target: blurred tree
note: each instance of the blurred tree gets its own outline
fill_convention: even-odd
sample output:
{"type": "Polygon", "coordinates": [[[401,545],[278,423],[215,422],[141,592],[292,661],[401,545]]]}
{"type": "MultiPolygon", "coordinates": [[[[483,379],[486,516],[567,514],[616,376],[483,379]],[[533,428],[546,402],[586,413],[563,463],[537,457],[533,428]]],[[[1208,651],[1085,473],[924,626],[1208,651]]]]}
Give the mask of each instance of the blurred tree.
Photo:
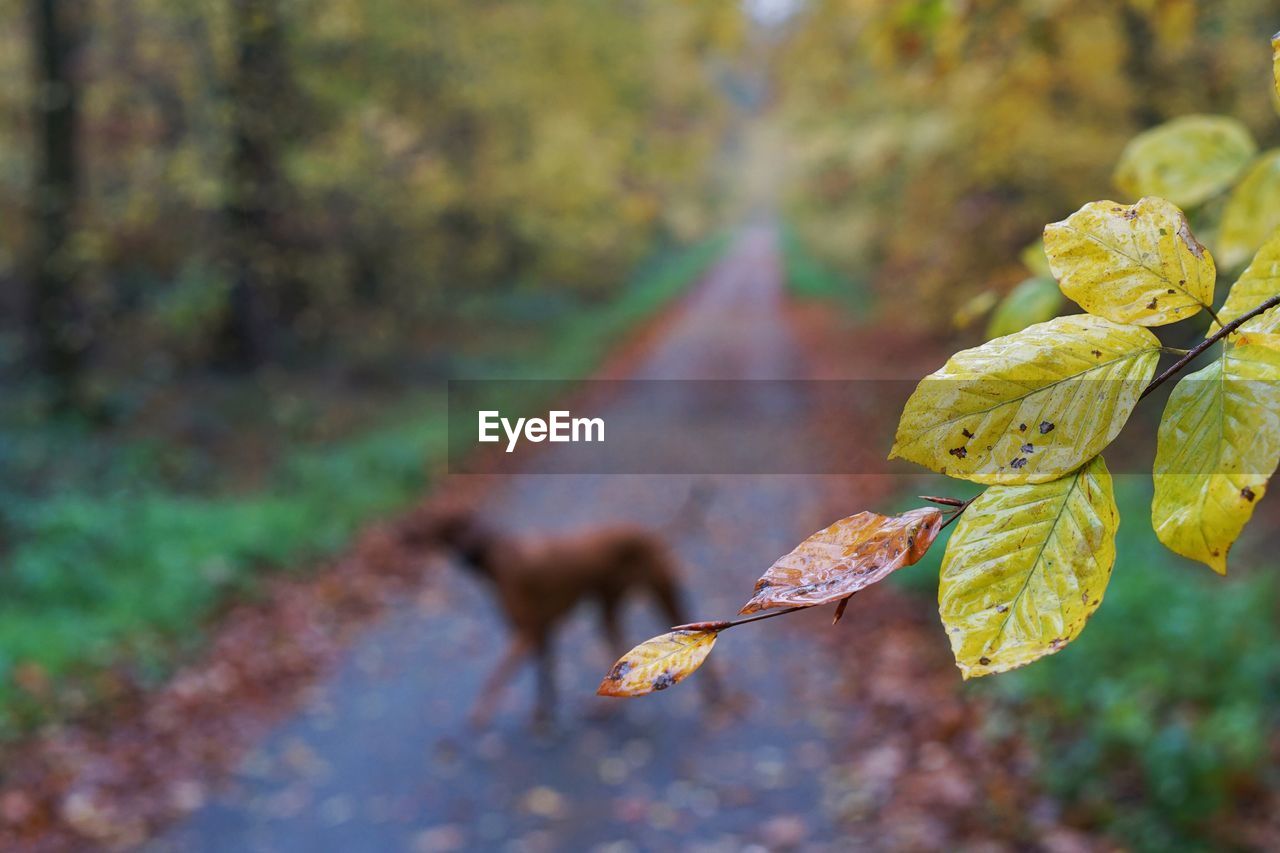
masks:
{"type": "Polygon", "coordinates": [[[776,64],[782,112],[794,133],[792,214],[806,243],[828,263],[849,273],[872,274],[885,298],[914,306],[909,314],[940,329],[968,298],[988,287],[1013,288],[1028,272],[1009,260],[1038,235],[1040,223],[1058,220],[1088,200],[1113,192],[1110,167],[1130,137],[1149,124],[1188,113],[1209,112],[1237,116],[1265,146],[1277,135],[1270,94],[1255,84],[1268,73],[1270,55],[1256,33],[1274,28],[1264,0],[1088,0],[1017,3],[988,0],[955,3],[938,0],[813,0],[799,18],[776,64]]]}
{"type": "Polygon", "coordinates": [[[226,205],[227,251],[231,283],[225,323],[218,342],[220,357],[227,366],[247,370],[260,364],[268,352],[272,333],[270,313],[284,276],[281,261],[279,224],[287,191],[280,163],[284,120],[297,106],[277,0],[231,0],[230,20],[235,57],[229,88],[230,134],[231,147],[226,205]]]}
{"type": "Polygon", "coordinates": [[[31,318],[35,359],[53,382],[55,406],[64,409],[82,407],[81,380],[89,336],[77,293],[82,265],[75,242],[81,197],[80,142],[80,84],[78,62],[87,8],[85,0],[33,0],[31,8],[35,58],[36,164],[32,203],[34,214],[31,266],[31,318]]]}
{"type": "MultiPolygon", "coordinates": [[[[711,167],[731,124],[716,72],[742,35],[738,0],[669,4],[611,3],[600,0],[77,0],[25,3],[33,12],[58,10],[61,80],[37,87],[0,76],[0,200],[16,207],[30,190],[54,200],[26,223],[0,222],[0,276],[16,246],[29,250],[30,329],[0,328],[0,356],[5,332],[32,332],[33,355],[49,376],[76,373],[113,412],[127,410],[179,375],[190,377],[214,366],[244,371],[264,362],[301,375],[326,361],[346,375],[404,377],[416,362],[435,368],[474,336],[475,319],[521,320],[512,298],[548,314],[613,298],[644,254],[706,236],[729,183],[711,167]],[[32,101],[57,107],[27,126],[32,101]],[[67,38],[81,17],[91,20],[79,44],[67,38]],[[90,327],[95,329],[92,360],[83,357],[90,327]]],[[[21,22],[9,3],[0,5],[0,71],[40,44],[37,14],[21,22]]]]}

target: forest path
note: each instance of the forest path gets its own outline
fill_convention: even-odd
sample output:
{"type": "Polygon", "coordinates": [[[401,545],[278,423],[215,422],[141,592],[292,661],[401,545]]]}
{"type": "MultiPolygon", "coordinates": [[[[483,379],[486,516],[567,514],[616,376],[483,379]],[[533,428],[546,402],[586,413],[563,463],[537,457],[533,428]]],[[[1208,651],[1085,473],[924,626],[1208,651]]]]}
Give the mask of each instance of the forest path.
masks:
{"type": "MultiPolygon", "coordinates": [[[[830,612],[804,614],[725,634],[714,661],[739,693],[734,709],[707,715],[696,682],[660,696],[629,702],[596,699],[593,690],[611,661],[597,635],[595,613],[579,612],[558,638],[559,722],[553,735],[533,735],[527,722],[533,680],[527,671],[515,683],[492,730],[475,736],[464,716],[505,643],[505,629],[485,588],[453,569],[432,573],[416,600],[406,602],[358,640],[335,673],[311,692],[302,710],[271,733],[210,802],[154,845],[155,850],[275,851],[739,849],[752,840],[776,847],[860,846],[841,819],[858,793],[847,781],[848,735],[864,711],[836,686],[848,646],[814,641],[814,627],[829,624],[830,612]]],[[[746,228],[668,324],[666,332],[634,370],[636,379],[802,379],[803,359],[783,315],[783,284],[776,228],[761,223],[746,228]]],[[[686,571],[692,614],[701,619],[735,613],[762,569],[820,524],[820,478],[801,476],[715,477],[704,524],[673,539],[686,571]]],[[[686,501],[694,480],[679,476],[551,476],[523,473],[504,483],[485,508],[494,521],[513,531],[548,533],[621,520],[662,528],[686,501]]],[[[638,604],[627,614],[626,639],[635,643],[664,627],[648,608],[638,604]]]]}

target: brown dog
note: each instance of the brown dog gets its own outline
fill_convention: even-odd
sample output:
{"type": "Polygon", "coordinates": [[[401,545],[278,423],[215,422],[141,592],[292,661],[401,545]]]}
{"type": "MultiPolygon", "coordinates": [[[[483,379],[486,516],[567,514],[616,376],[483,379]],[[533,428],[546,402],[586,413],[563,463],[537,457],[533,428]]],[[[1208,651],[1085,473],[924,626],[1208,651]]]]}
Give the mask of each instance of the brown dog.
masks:
{"type": "Polygon", "coordinates": [[[612,527],[572,536],[535,540],[501,535],[466,509],[428,511],[405,531],[408,543],[418,547],[443,549],[453,554],[462,565],[493,585],[497,601],[512,631],[513,638],[503,658],[486,682],[471,717],[474,724],[483,725],[494,712],[502,689],[525,659],[532,655],[537,665],[537,699],[534,718],[538,723],[549,720],[555,699],[552,645],[554,629],[583,601],[600,605],[603,633],[612,653],[619,657],[626,651],[619,621],[620,609],[628,595],[649,593],[673,626],[688,621],[683,610],[675,562],[666,545],[652,533],[635,527],[612,527]]]}

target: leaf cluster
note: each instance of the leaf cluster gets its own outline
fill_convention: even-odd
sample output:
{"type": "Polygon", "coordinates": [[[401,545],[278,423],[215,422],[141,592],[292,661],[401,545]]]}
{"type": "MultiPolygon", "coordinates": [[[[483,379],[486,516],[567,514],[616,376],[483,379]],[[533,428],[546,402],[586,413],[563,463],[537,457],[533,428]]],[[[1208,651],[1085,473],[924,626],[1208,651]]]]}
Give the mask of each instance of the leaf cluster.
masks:
{"type": "Polygon", "coordinates": [[[1280,460],[1280,338],[1275,338],[1280,287],[1280,185],[1267,184],[1279,151],[1259,153],[1246,127],[1224,116],[1190,116],[1141,133],[1125,148],[1113,178],[1121,191],[1142,197],[1134,204],[1096,201],[1044,229],[1044,255],[1062,292],[1087,312],[1037,323],[953,356],[943,368],[923,380],[906,405],[891,456],[905,457],[940,473],[992,486],[965,511],[944,553],[939,591],[940,611],[957,663],[966,677],[1010,670],[1057,651],[1077,637],[1101,601],[1114,565],[1118,511],[1102,451],[1118,436],[1140,399],[1220,341],[1220,351],[1209,366],[1182,379],[1171,394],[1158,430],[1151,518],[1158,539],[1170,549],[1225,574],[1228,553],[1252,514],[1280,460]],[[1207,339],[1155,379],[1163,347],[1150,330],[1202,314],[1213,318],[1207,339]],[[1228,271],[1253,258],[1214,312],[1219,266],[1179,205],[1193,209],[1228,271]],[[1221,198],[1219,218],[1208,204],[1221,198]]]}
{"type": "MultiPolygon", "coordinates": [[[[944,526],[958,520],[942,560],[938,606],[957,664],[966,678],[1008,671],[1058,651],[1077,638],[1103,598],[1115,563],[1119,512],[1103,452],[1120,434],[1140,400],[1218,343],[1222,346],[1210,365],[1182,379],[1173,390],[1159,425],[1151,522],[1162,544],[1225,574],[1228,553],[1263,496],[1280,459],[1280,189],[1268,184],[1280,151],[1260,155],[1246,128],[1225,117],[1197,116],[1167,123],[1141,134],[1125,149],[1114,177],[1120,190],[1142,196],[1133,204],[1099,200],[1044,228],[1043,253],[1059,289],[1086,312],[1037,322],[953,355],[942,368],[923,379],[905,405],[890,458],[901,457],[946,475],[989,487],[968,503],[946,498],[926,499],[953,508],[946,521],[938,508],[921,508],[893,518],[862,512],[813,535],[766,571],[742,613],[771,612],[736,621],[697,623],[643,644],[620,660],[600,688],[607,695],[639,695],[669,686],[702,664],[719,630],[812,606],[837,602],[838,621],[850,596],[922,557],[944,526]],[[1220,222],[1201,216],[1228,268],[1253,257],[1215,313],[1218,265],[1179,206],[1160,192],[1189,207],[1226,195],[1220,222]],[[1156,377],[1164,347],[1151,329],[1198,317],[1204,311],[1213,320],[1205,340],[1156,377]]],[[[1274,40],[1276,84],[1280,92],[1280,41],[1274,40]]]]}

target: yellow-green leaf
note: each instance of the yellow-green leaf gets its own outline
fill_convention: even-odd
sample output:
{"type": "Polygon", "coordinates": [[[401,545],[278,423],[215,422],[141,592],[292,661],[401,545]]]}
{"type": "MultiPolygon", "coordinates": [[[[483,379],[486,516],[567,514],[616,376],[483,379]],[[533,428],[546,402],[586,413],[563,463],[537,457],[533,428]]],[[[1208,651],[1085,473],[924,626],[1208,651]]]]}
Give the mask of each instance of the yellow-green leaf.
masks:
{"type": "MultiPolygon", "coordinates": [[[[1280,229],[1277,229],[1258,252],[1249,266],[1232,287],[1223,306],[1217,314],[1223,323],[1229,323],[1280,293],[1280,229]]],[[[1264,342],[1280,332],[1280,306],[1249,320],[1240,327],[1239,334],[1249,334],[1255,341],[1264,342]]],[[[1209,332],[1214,333],[1219,327],[1215,322],[1209,332]]]]}
{"type": "Polygon", "coordinates": [[[1280,225],[1280,149],[1272,149],[1262,155],[1232,192],[1223,214],[1217,243],[1218,251],[1225,269],[1233,269],[1248,261],[1280,225]]]}
{"type": "Polygon", "coordinates": [[[1151,326],[1163,325],[1190,317],[1213,303],[1216,269],[1210,252],[1196,240],[1182,211],[1165,199],[1150,197],[1130,206],[1108,201],[1090,202],[1066,220],[1045,227],[1044,238],[1050,265],[1065,294],[1089,312],[1117,322],[1151,326]]]}
{"type": "Polygon", "coordinates": [[[1257,147],[1248,129],[1238,120],[1224,116],[1195,115],[1178,118],[1141,133],[1130,141],[1121,154],[1114,176],[1116,187],[1133,197],[1160,196],[1184,207],[1194,207],[1231,186],[1257,152],[1257,147]]]}
{"type": "Polygon", "coordinates": [[[994,290],[988,289],[982,291],[967,299],[954,312],[952,318],[953,327],[959,330],[966,329],[995,306],[998,300],[998,295],[994,290]]]}
{"type": "Polygon", "coordinates": [[[1115,536],[1119,521],[1110,475],[1100,456],[1070,475],[1048,483],[991,487],[964,512],[950,540],[942,564],[939,592],[940,611],[957,663],[966,678],[1007,671],[1057,651],[1077,637],[1103,597],[1115,559],[1115,536]]]}
{"type": "Polygon", "coordinates": [[[625,697],[639,696],[666,689],[681,681],[700,667],[708,656],[719,634],[713,630],[676,630],[648,640],[632,649],[617,662],[603,680],[598,689],[598,695],[625,697]]]}
{"type": "Polygon", "coordinates": [[[1161,344],[1149,330],[1087,315],[1056,318],[954,355],[940,370],[923,379],[906,404],[890,458],[901,457],[947,475],[980,483],[1040,483],[1063,476],[1099,453],[1120,431],[1155,370],[1161,344]]]}
{"type": "Polygon", "coordinates": [[[1181,380],[1172,393],[1160,425],[1154,472],[1155,492],[1152,507],[1152,522],[1159,540],[1176,553],[1207,564],[1219,573],[1226,573],[1227,555],[1266,490],[1266,483],[1280,460],[1280,353],[1265,346],[1228,346],[1221,357],[1211,365],[1181,380]]]}
{"type": "Polygon", "coordinates": [[[1007,295],[993,314],[986,331],[986,337],[990,339],[1010,334],[1055,317],[1063,307],[1064,300],[1056,282],[1050,278],[1036,278],[1026,279],[1007,295]]]}
{"type": "Polygon", "coordinates": [[[1051,278],[1052,274],[1045,253],[1043,239],[1038,239],[1022,249],[1019,257],[1022,262],[1036,277],[1051,278]]]}

